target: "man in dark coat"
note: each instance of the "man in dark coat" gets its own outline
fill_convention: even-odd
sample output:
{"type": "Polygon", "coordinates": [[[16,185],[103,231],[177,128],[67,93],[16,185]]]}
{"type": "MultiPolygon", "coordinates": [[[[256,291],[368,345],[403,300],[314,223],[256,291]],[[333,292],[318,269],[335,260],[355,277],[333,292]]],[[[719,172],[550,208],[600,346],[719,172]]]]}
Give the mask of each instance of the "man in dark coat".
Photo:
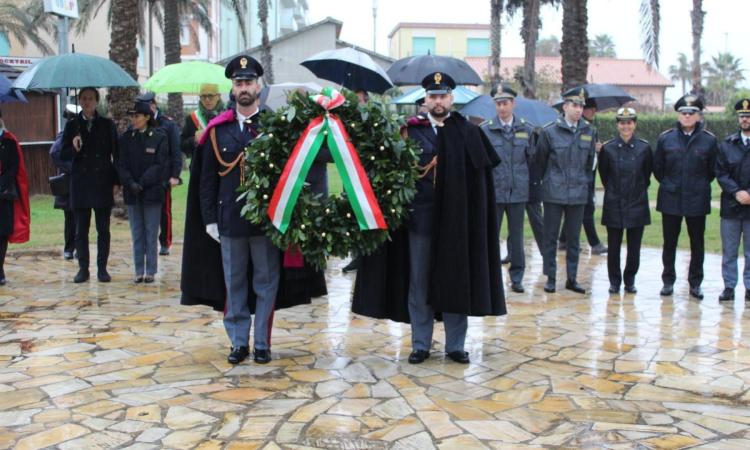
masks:
{"type": "Polygon", "coordinates": [[[357,313],[403,320],[406,310],[412,327],[412,351],[408,361],[413,364],[421,363],[430,356],[435,313],[442,314],[446,332],[446,354],[452,361],[469,364],[470,358],[464,347],[468,316],[502,315],[506,313],[501,276],[492,168],[500,161],[482,131],[459,114],[451,111],[455,83],[448,74],[437,72],[425,77],[422,83],[427,95],[425,103],[429,110],[426,119],[418,116],[408,120],[407,135],[422,146],[419,164],[421,176],[417,183],[417,193],[412,202],[408,230],[392,230],[392,242],[386,244],[374,255],[363,257],[356,284],[352,310],[357,313]],[[385,285],[373,292],[366,289],[379,281],[385,285]],[[394,267],[408,270],[408,280],[403,272],[400,277],[394,267]]]}
{"type": "Polygon", "coordinates": [[[545,292],[552,293],[556,291],[557,250],[557,239],[563,214],[565,218],[567,277],[565,288],[578,293],[585,293],[585,289],[577,282],[577,272],[580,249],[580,232],[582,224],[584,208],[589,198],[589,187],[592,178],[595,154],[596,134],[587,121],[581,117],[583,108],[587,99],[587,91],[583,88],[575,88],[564,93],[563,113],[557,120],[545,126],[540,133],[536,150],[536,159],[543,177],[542,186],[542,199],[544,203],[544,272],[548,278],[544,288],[545,292]]]}
{"type": "Polygon", "coordinates": [[[662,213],[662,222],[664,241],[662,257],[663,265],[661,296],[672,296],[674,283],[676,279],[675,266],[676,250],[683,217],[685,221],[690,239],[691,255],[688,278],[691,296],[699,300],[703,298],[701,286],[703,279],[704,239],[706,216],[710,213],[711,183],[715,176],[714,168],[718,149],[717,140],[713,134],[706,130],[699,113],[704,109],[703,101],[696,95],[688,94],[679,99],[673,108],[679,113],[677,126],[664,132],[659,136],[654,153],[653,172],[659,184],[656,210],[662,213]]]}
{"type": "Polygon", "coordinates": [[[744,252],[745,266],[743,276],[746,301],[750,300],[750,111],[750,98],[742,98],[734,106],[738,115],[739,131],[726,137],[720,144],[715,169],[717,179],[722,189],[721,201],[722,274],[725,288],[719,297],[719,301],[733,301],[735,296],[734,291],[738,281],[738,250],[741,238],[744,244],[744,252]]]}
{"type": "Polygon", "coordinates": [[[75,284],[89,280],[89,251],[88,238],[92,209],[94,213],[97,233],[97,277],[100,282],[108,282],[112,280],[107,270],[107,265],[110,248],[110,214],[114,203],[113,188],[118,182],[115,165],[118,156],[116,127],[111,119],[100,116],[96,110],[99,99],[99,92],[93,88],[85,88],[79,91],[78,98],[82,109],[76,118],[67,122],[63,132],[62,160],[72,161],[70,196],[71,206],[75,212],[76,230],[76,252],[78,256],[79,270],[74,279],[75,284]]]}
{"type": "Polygon", "coordinates": [[[154,114],[154,120],[167,136],[169,149],[169,184],[162,207],[160,223],[159,243],[160,245],[159,255],[169,255],[169,251],[172,243],[172,211],[171,188],[177,185],[181,182],[180,177],[183,164],[180,141],[180,129],[176,122],[170,117],[162,113],[157,104],[154,92],[147,92],[136,98],[136,101],[147,103],[149,104],[154,114]]]}
{"type": "Polygon", "coordinates": [[[497,153],[501,163],[493,169],[496,206],[496,217],[500,228],[504,214],[508,216],[510,269],[511,288],[514,292],[523,293],[523,277],[525,266],[524,243],[524,210],[529,199],[530,177],[530,163],[533,159],[534,144],[532,127],[522,119],[514,116],[513,111],[515,104],[516,93],[511,87],[504,85],[498,88],[494,96],[497,113],[495,118],[484,123],[480,127],[497,153]]]}
{"type": "Polygon", "coordinates": [[[633,108],[625,107],[619,109],[616,114],[618,136],[604,144],[599,154],[599,171],[604,189],[604,198],[601,223],[607,227],[607,233],[609,252],[607,257],[610,286],[609,293],[619,293],[621,283],[624,281],[626,293],[636,293],[635,278],[640,262],[640,248],[645,225],[650,224],[650,210],[648,194],[652,170],[652,151],[648,142],[635,136],[637,116],[633,108]],[[627,233],[627,257],[624,273],[620,269],[620,252],[624,233],[627,233]]]}

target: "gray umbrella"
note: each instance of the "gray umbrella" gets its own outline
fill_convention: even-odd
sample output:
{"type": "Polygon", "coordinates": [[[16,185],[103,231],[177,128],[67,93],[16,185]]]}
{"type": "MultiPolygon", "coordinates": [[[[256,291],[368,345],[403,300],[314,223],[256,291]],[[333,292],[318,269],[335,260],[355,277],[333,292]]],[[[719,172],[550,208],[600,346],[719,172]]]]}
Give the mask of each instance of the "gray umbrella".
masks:
{"type": "Polygon", "coordinates": [[[431,55],[428,54],[400,59],[393,63],[387,71],[388,74],[395,85],[420,85],[424,77],[435,72],[442,72],[451,76],[457,85],[482,85],[482,79],[465,61],[451,57],[431,55]]]}

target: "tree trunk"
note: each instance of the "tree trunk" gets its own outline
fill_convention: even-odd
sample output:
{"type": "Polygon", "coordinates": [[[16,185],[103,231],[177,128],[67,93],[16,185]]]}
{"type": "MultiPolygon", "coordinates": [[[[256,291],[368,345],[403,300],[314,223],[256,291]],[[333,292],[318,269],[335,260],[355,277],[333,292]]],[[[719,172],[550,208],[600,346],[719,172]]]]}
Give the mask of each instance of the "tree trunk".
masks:
{"type": "Polygon", "coordinates": [[[587,0],[563,0],[563,33],[560,50],[562,62],[562,92],[587,82],[587,74],[589,54],[588,49],[587,26],[587,0]]]}
{"type": "MultiPolygon", "coordinates": [[[[164,33],[165,65],[181,63],[181,45],[180,41],[181,23],[181,19],[178,8],[178,0],[163,0],[164,20],[164,33]]],[[[183,123],[183,101],[181,93],[170,93],[168,96],[168,114],[179,124],[183,123]]]]}
{"type": "Polygon", "coordinates": [[[525,0],[523,7],[523,20],[521,32],[521,36],[525,45],[525,52],[522,82],[523,94],[525,98],[536,99],[536,77],[535,68],[536,44],[538,39],[540,24],[540,0],[525,0]]]}
{"type": "Polygon", "coordinates": [[[703,22],[705,13],[702,9],[702,0],[693,0],[693,10],[691,11],[692,33],[692,93],[699,95],[704,95],[704,90],[702,84],[702,79],[700,58],[701,52],[701,40],[703,29],[703,22]]]}
{"type": "Polygon", "coordinates": [[[492,86],[496,86],[501,82],[500,69],[501,41],[501,36],[502,26],[501,22],[504,0],[491,0],[491,22],[490,26],[491,38],[491,71],[490,82],[492,86]]]}
{"type": "MultiPolygon", "coordinates": [[[[111,9],[111,38],[109,56],[111,60],[119,65],[137,81],[137,60],[138,56],[137,45],[137,38],[138,22],[137,15],[132,13],[137,10],[138,0],[112,0],[111,9]]],[[[138,92],[138,88],[112,88],[109,92],[109,111],[118,128],[118,132],[122,133],[129,124],[129,118],[127,112],[130,108],[134,99],[138,92]]]]}
{"type": "Polygon", "coordinates": [[[268,0],[259,0],[258,7],[258,16],[262,32],[262,39],[261,44],[262,48],[261,53],[261,61],[264,71],[264,78],[267,84],[272,84],[274,81],[272,62],[271,47],[269,43],[268,24],[268,0]]]}

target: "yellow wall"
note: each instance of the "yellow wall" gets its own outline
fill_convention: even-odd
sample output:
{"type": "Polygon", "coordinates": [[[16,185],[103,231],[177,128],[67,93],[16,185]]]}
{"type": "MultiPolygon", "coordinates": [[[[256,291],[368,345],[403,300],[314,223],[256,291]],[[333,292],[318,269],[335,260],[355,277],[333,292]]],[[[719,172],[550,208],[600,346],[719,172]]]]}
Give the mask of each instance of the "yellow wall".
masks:
{"type": "Polygon", "coordinates": [[[466,29],[418,28],[400,28],[397,32],[393,34],[390,44],[390,56],[397,59],[412,56],[412,37],[435,37],[435,50],[436,54],[444,56],[451,56],[462,59],[466,56],[467,50],[467,39],[471,37],[480,37],[489,38],[489,30],[466,29]]]}

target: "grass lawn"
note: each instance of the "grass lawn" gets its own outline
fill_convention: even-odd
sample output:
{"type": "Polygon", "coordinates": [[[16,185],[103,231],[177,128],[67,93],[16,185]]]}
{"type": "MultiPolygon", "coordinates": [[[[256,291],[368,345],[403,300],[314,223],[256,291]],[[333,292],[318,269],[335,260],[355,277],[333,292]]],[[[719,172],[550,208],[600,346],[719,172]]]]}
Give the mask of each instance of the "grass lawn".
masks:
{"type": "MultiPolygon", "coordinates": [[[[52,208],[53,197],[44,195],[38,195],[31,198],[32,225],[31,223],[31,241],[20,245],[14,245],[12,249],[45,249],[62,251],[63,239],[63,212],[52,208]]],[[[173,234],[175,240],[181,240],[184,233],[184,224],[187,188],[189,172],[183,171],[182,178],[185,183],[172,189],[173,234]]],[[[706,252],[721,253],[719,225],[719,211],[715,208],[707,218],[705,241],[706,252]]],[[[652,224],[645,228],[643,245],[650,247],[661,247],[663,242],[661,223],[661,214],[652,209],[652,224]]],[[[111,227],[112,241],[130,241],[130,233],[127,221],[113,217],[111,227]]],[[[329,163],[329,184],[331,193],[338,193],[342,191],[341,181],[334,165],[329,163]]],[[[595,219],[600,237],[606,245],[606,229],[600,225],[601,209],[597,207],[595,219]]],[[[689,249],[689,242],[685,226],[678,246],[683,249],[689,249]]],[[[654,179],[648,193],[652,203],[656,200],[658,184],[654,179]]],[[[720,190],[715,181],[712,190],[712,198],[718,201],[720,190]]],[[[524,234],[527,240],[534,239],[527,220],[524,234]]],[[[90,242],[95,242],[96,234],[92,217],[90,242]]],[[[501,236],[507,236],[507,221],[504,221],[501,236]]],[[[582,242],[586,241],[582,232],[582,242]]]]}

